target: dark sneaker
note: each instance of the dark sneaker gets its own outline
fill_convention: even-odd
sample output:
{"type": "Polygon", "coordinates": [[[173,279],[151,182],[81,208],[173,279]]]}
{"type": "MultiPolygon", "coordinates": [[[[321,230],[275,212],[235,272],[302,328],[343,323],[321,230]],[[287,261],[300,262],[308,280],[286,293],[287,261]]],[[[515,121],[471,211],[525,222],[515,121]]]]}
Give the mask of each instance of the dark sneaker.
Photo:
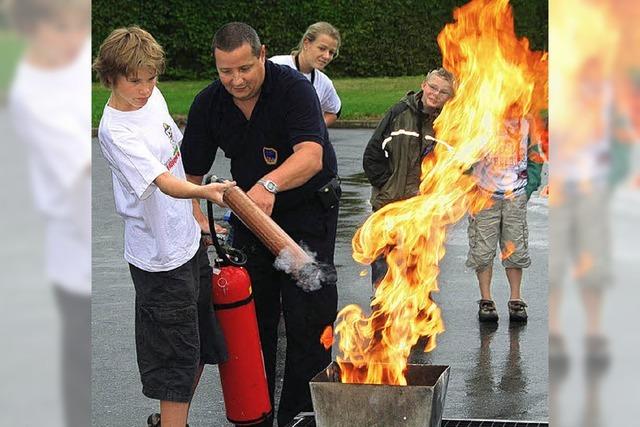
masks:
{"type": "Polygon", "coordinates": [[[509,315],[510,321],[523,322],[527,321],[528,317],[526,309],[527,305],[524,301],[520,300],[509,300],[508,305],[509,315]]]}
{"type": "Polygon", "coordinates": [[[549,345],[548,349],[549,369],[549,377],[551,382],[560,382],[565,379],[569,369],[569,357],[564,339],[561,335],[553,333],[549,335],[548,341],[549,345]]]}
{"type": "Polygon", "coordinates": [[[498,322],[498,315],[494,301],[482,299],[478,301],[479,305],[478,317],[480,322],[498,322]]]}
{"type": "Polygon", "coordinates": [[[160,419],[160,414],[158,413],[153,413],[148,417],[147,422],[147,427],[159,427],[161,426],[160,419]]]}
{"type": "MultiPolygon", "coordinates": [[[[153,413],[148,417],[147,422],[147,427],[161,427],[161,415],[158,413],[153,413]]],[[[186,424],[186,427],[189,427],[189,424],[186,424]]]]}
{"type": "Polygon", "coordinates": [[[609,366],[611,357],[610,355],[608,341],[605,336],[588,336],[586,339],[586,366],[589,373],[594,374],[602,373],[606,372],[609,366]]]}

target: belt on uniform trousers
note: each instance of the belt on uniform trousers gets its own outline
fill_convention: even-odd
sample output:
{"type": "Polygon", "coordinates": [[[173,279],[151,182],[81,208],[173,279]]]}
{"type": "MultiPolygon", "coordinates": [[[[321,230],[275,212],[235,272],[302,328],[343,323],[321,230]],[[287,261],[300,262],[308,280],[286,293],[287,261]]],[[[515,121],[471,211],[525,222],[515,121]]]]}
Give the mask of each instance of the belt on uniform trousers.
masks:
{"type": "MultiPolygon", "coordinates": [[[[305,204],[315,203],[320,202],[325,209],[335,206],[341,195],[340,180],[336,175],[325,184],[316,190],[308,190],[300,194],[296,197],[286,197],[286,199],[278,199],[280,200],[277,204],[278,207],[277,212],[288,211],[298,209],[305,204]]],[[[279,194],[277,198],[282,196],[279,194]]]]}
{"type": "Polygon", "coordinates": [[[337,176],[335,176],[329,180],[329,182],[322,186],[311,195],[319,200],[322,206],[326,209],[331,209],[335,207],[338,203],[341,197],[342,192],[341,187],[341,179],[337,176]]]}

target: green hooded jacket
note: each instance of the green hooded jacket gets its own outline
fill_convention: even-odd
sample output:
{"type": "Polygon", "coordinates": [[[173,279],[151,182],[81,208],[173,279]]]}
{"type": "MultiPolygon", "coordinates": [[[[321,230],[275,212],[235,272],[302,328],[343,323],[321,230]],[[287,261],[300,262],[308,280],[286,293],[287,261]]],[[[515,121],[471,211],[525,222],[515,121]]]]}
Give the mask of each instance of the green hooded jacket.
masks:
{"type": "Polygon", "coordinates": [[[422,161],[425,156],[432,152],[436,142],[428,137],[434,137],[433,122],[440,113],[440,109],[424,109],[421,101],[422,91],[417,93],[410,92],[395,105],[389,109],[377,127],[366,148],[363,157],[363,167],[366,175],[372,186],[371,204],[374,211],[379,209],[388,203],[409,198],[417,195],[419,189],[422,161]]]}

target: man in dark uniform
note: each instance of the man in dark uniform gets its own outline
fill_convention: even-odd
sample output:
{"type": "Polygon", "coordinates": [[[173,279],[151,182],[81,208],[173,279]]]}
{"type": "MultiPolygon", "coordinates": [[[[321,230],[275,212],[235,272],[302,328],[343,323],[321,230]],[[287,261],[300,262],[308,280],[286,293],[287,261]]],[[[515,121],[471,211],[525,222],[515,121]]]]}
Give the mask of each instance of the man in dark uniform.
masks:
{"type": "MultiPolygon", "coordinates": [[[[314,88],[306,78],[291,68],[266,61],[265,50],[254,29],[244,23],[228,23],[215,33],[212,47],[219,78],[197,95],[191,107],[181,150],[188,180],[199,184],[212,165],[218,147],[231,161],[231,174],[239,186],[296,241],[316,254],[316,258],[325,268],[322,289],[311,292],[304,292],[289,275],[273,268],[274,257],[236,217],[231,218],[233,246],[244,250],[248,257],[247,268],[251,276],[271,398],[274,394],[278,323],[282,311],[286,325],[287,347],[283,388],[278,411],[278,425],[286,425],[299,412],[312,410],[308,381],[331,362],[331,351],[324,348],[319,340],[324,329],[335,321],[337,309],[336,273],[333,261],[340,189],[337,183],[337,163],[314,88]],[[333,199],[320,196],[334,194],[333,199]]],[[[204,230],[209,230],[198,202],[194,200],[196,218],[204,230]]]]}

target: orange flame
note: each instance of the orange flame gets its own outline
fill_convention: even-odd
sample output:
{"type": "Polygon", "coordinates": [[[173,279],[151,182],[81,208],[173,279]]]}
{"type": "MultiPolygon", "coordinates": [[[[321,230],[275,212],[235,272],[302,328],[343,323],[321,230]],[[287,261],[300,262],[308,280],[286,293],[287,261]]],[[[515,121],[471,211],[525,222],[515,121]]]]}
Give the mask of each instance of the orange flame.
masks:
{"type": "Polygon", "coordinates": [[[514,242],[512,241],[507,241],[504,248],[501,253],[501,260],[504,260],[508,258],[514,253],[516,248],[514,242]]]}
{"type": "Polygon", "coordinates": [[[590,272],[593,267],[594,263],[594,258],[590,253],[586,252],[582,252],[577,262],[574,267],[572,275],[574,279],[579,279],[584,277],[590,272]]]}
{"type": "Polygon", "coordinates": [[[326,327],[322,333],[320,338],[320,342],[324,347],[327,351],[333,344],[333,329],[331,325],[330,325],[326,327]]]}
{"type": "Polygon", "coordinates": [[[543,197],[549,197],[549,186],[547,183],[540,191],[540,196],[543,197]]]}
{"type": "Polygon", "coordinates": [[[419,196],[390,204],[375,212],[356,233],[352,242],[354,260],[368,264],[381,255],[385,255],[389,270],[377,288],[372,305],[373,313],[367,318],[359,306],[349,305],[340,312],[336,330],[342,355],[337,357],[342,382],[407,385],[404,373],[410,351],[420,337],[428,337],[425,352],[435,348],[437,335],[445,330],[440,310],[430,296],[438,290],[439,262],[445,254],[444,245],[447,227],[459,221],[467,212],[476,213],[492,202],[488,196],[475,190],[475,179],[466,172],[482,158],[511,148],[499,143],[505,118],[517,110],[519,115],[537,117],[540,110],[547,106],[547,55],[540,52],[530,52],[527,39],[517,39],[514,32],[512,12],[507,0],[476,0],[454,11],[455,23],[447,25],[438,37],[444,60],[444,66],[455,74],[459,82],[457,96],[448,103],[435,123],[437,140],[445,142],[437,144],[433,153],[424,159],[422,166],[422,180],[419,196]]]}

